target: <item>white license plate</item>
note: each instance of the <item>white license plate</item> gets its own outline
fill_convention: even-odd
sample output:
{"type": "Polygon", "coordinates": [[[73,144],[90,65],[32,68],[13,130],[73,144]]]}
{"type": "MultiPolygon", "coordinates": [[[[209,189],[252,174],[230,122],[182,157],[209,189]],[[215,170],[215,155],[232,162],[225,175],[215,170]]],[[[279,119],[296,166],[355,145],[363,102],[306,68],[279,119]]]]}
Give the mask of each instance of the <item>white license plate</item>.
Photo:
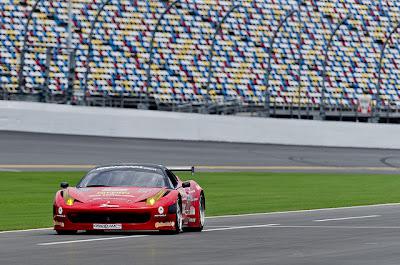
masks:
{"type": "Polygon", "coordinates": [[[93,229],[98,230],[121,230],[122,228],[122,224],[93,224],[93,229]]]}

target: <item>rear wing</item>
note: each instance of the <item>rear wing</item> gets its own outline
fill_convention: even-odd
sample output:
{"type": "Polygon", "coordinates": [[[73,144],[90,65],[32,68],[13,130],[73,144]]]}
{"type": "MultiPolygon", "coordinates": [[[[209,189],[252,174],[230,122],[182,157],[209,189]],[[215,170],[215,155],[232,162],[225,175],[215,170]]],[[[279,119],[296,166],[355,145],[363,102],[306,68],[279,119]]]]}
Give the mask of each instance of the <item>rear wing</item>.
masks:
{"type": "Polygon", "coordinates": [[[194,175],[195,171],[195,167],[193,166],[189,167],[168,167],[167,166],[168,170],[176,172],[191,172],[192,175],[194,175]]]}

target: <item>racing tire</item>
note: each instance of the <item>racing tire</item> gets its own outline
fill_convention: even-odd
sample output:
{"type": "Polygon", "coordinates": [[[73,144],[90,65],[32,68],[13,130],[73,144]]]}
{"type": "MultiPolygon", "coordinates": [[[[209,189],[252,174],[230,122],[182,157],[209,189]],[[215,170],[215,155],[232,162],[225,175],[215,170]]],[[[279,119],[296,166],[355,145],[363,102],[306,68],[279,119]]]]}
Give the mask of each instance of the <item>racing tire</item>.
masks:
{"type": "Polygon", "coordinates": [[[188,229],[188,231],[196,232],[200,232],[203,230],[205,223],[205,201],[203,193],[201,193],[199,200],[199,208],[198,206],[199,212],[199,220],[200,218],[199,226],[197,227],[193,227],[188,229]]]}
{"type": "Polygon", "coordinates": [[[77,230],[56,230],[56,233],[59,235],[73,235],[77,233],[77,230]]]}
{"type": "Polygon", "coordinates": [[[181,200],[179,196],[176,203],[176,207],[175,224],[175,229],[171,232],[174,234],[178,234],[182,232],[183,230],[183,220],[182,213],[181,200]]]}

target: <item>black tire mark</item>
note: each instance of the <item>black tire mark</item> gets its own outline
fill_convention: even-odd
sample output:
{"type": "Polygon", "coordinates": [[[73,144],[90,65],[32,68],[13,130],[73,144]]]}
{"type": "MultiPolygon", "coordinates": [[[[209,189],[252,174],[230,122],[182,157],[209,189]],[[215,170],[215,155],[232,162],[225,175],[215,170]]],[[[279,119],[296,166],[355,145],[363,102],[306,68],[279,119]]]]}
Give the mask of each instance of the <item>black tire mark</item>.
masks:
{"type": "Polygon", "coordinates": [[[320,163],[313,161],[308,160],[302,157],[294,157],[290,156],[292,157],[288,157],[289,160],[293,162],[302,163],[307,165],[318,166],[336,166],[338,165],[334,165],[327,163],[320,163]]]}
{"type": "Polygon", "coordinates": [[[385,165],[389,167],[399,169],[400,167],[393,164],[389,162],[388,161],[388,160],[395,159],[396,159],[396,158],[400,160],[400,157],[398,156],[391,156],[387,157],[384,157],[380,159],[380,162],[385,165]]]}

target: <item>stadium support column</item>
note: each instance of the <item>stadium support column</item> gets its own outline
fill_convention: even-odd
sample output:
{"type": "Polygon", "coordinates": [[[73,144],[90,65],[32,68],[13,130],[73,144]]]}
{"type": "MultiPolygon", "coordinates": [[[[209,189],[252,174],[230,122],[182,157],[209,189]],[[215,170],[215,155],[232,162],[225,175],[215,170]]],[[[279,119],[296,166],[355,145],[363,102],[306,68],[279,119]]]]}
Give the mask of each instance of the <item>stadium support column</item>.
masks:
{"type": "MultiPolygon", "coordinates": [[[[0,73],[0,100],[6,100],[7,98],[6,94],[7,94],[5,85],[2,80],[2,78],[4,74],[5,73],[0,73]]],[[[0,69],[1,71],[1,67],[0,69]]]]}
{"type": "Polygon", "coordinates": [[[67,91],[66,100],[68,104],[72,104],[72,103],[76,104],[78,102],[72,102],[73,98],[73,89],[75,80],[75,76],[76,58],[76,49],[74,49],[69,52],[69,60],[68,79],[68,87],[67,91]]]}
{"type": "Polygon", "coordinates": [[[373,121],[375,122],[379,122],[380,117],[381,99],[381,92],[382,74],[381,76],[382,71],[383,61],[385,57],[385,54],[386,48],[390,42],[392,38],[392,37],[397,31],[400,27],[400,21],[393,29],[389,34],[389,35],[383,45],[381,51],[378,68],[378,78],[376,88],[377,91],[375,96],[376,100],[376,104],[373,117],[373,121]]]}
{"type": "Polygon", "coordinates": [[[70,79],[71,69],[73,67],[75,67],[73,61],[75,58],[71,57],[76,54],[72,48],[72,0],[68,0],[68,18],[67,35],[68,33],[67,40],[67,44],[68,66],[68,84],[66,94],[66,98],[65,100],[67,104],[71,104],[71,100],[73,92],[72,90],[73,88],[70,83],[71,77],[70,79]]]}
{"type": "Polygon", "coordinates": [[[67,49],[69,53],[71,52],[72,44],[72,0],[68,0],[68,20],[67,35],[68,33],[67,42],[67,49]]]}
{"type": "Polygon", "coordinates": [[[24,38],[21,52],[20,57],[20,63],[18,75],[18,89],[20,92],[20,94],[23,94],[24,90],[25,83],[24,80],[23,72],[25,61],[25,56],[27,48],[28,36],[29,36],[28,32],[30,21],[31,21],[33,17],[33,13],[34,13],[38,5],[38,4],[42,2],[42,0],[36,0],[36,1],[32,7],[32,8],[28,14],[28,15],[24,28],[23,34],[24,38]]]}
{"type": "Polygon", "coordinates": [[[281,20],[277,28],[274,32],[272,38],[270,38],[269,44],[268,65],[266,74],[265,79],[266,84],[265,93],[265,102],[266,116],[269,117],[270,113],[270,104],[269,106],[271,93],[269,89],[269,82],[272,69],[272,64],[271,59],[274,53],[273,51],[273,47],[278,34],[280,30],[289,18],[291,17],[299,11],[297,10],[292,10],[287,13],[285,17],[281,20]]]}
{"type": "Polygon", "coordinates": [[[50,67],[52,59],[52,57],[56,48],[52,47],[47,47],[46,54],[46,66],[45,70],[44,77],[45,80],[41,90],[41,97],[40,101],[42,102],[46,102],[50,101],[49,81],[50,67]]]}
{"type": "Polygon", "coordinates": [[[230,15],[233,12],[238,8],[242,6],[240,5],[233,5],[235,6],[231,7],[221,20],[218,25],[217,24],[216,30],[212,39],[212,45],[209,53],[208,62],[209,62],[207,71],[208,77],[206,87],[207,91],[206,102],[207,113],[211,101],[210,96],[210,89],[211,81],[213,73],[212,68],[212,62],[214,54],[217,37],[222,31],[222,26],[230,15]]]}
{"type": "MultiPolygon", "coordinates": [[[[168,14],[171,9],[181,2],[181,0],[176,0],[170,4],[164,11],[159,18],[156,24],[154,29],[151,34],[152,35],[150,43],[149,58],[147,71],[146,92],[146,104],[149,104],[149,99],[148,95],[149,91],[149,88],[151,88],[151,67],[153,63],[154,55],[154,46],[155,36],[158,31],[158,29],[166,14],[168,14]]],[[[142,97],[140,93],[140,103],[142,106],[142,97]]]]}
{"type": "Polygon", "coordinates": [[[302,32],[303,28],[301,16],[301,6],[303,5],[303,1],[302,0],[298,0],[298,9],[297,16],[299,25],[298,40],[298,46],[299,52],[298,50],[299,55],[298,68],[299,66],[298,73],[298,119],[301,119],[301,105],[302,79],[301,81],[302,71],[303,60],[302,53],[302,41],[303,43],[302,36],[302,32]]]}
{"type": "Polygon", "coordinates": [[[324,51],[323,71],[322,73],[323,85],[321,90],[320,105],[320,119],[325,120],[326,118],[325,104],[326,84],[326,72],[327,64],[329,57],[329,51],[333,41],[333,39],[340,27],[346,23],[349,19],[353,17],[353,15],[352,14],[348,14],[335,28],[331,34],[330,36],[327,44],[324,51]]]}
{"type": "Polygon", "coordinates": [[[101,13],[104,9],[111,1],[112,0],[106,0],[101,6],[98,10],[96,15],[94,19],[91,24],[91,27],[89,35],[88,46],[88,52],[86,60],[86,68],[84,82],[84,96],[83,94],[84,104],[88,105],[87,104],[87,99],[88,83],[88,79],[90,72],[90,66],[92,58],[92,50],[93,48],[92,43],[94,31],[95,28],[101,13]]]}

